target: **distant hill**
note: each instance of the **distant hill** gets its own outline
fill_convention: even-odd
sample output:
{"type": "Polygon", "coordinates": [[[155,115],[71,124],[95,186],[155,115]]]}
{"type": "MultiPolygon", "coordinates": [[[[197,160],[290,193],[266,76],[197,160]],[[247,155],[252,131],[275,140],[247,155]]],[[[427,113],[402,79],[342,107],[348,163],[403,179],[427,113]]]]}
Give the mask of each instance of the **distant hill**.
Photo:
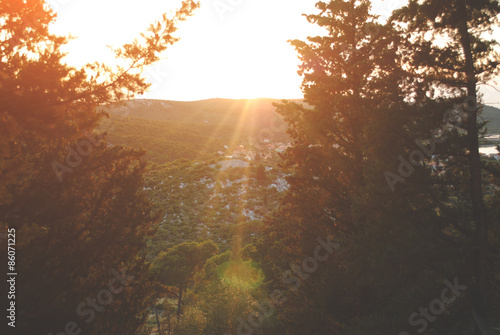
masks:
{"type": "MultiPolygon", "coordinates": [[[[235,125],[242,124],[246,127],[255,127],[262,128],[269,127],[271,122],[276,114],[272,103],[281,101],[276,99],[264,99],[243,99],[239,100],[225,99],[213,99],[187,102],[177,101],[142,99],[137,99],[122,103],[112,105],[105,109],[109,113],[113,115],[131,116],[143,118],[151,120],[172,121],[187,123],[197,123],[220,124],[235,125]]],[[[299,102],[302,100],[291,100],[299,102]]]]}
{"type": "MultiPolygon", "coordinates": [[[[210,160],[231,155],[238,146],[242,145],[248,150],[274,152],[265,146],[272,144],[287,143],[291,141],[286,132],[286,125],[275,111],[274,103],[280,101],[275,99],[251,99],[247,100],[213,99],[189,102],[159,100],[137,99],[109,106],[103,109],[110,114],[110,119],[103,122],[102,129],[109,131],[109,139],[112,144],[144,148],[147,152],[145,159],[158,163],[169,162],[184,158],[195,160],[210,160]]],[[[489,121],[486,126],[488,135],[500,134],[500,109],[490,106],[485,106],[481,115],[484,121],[489,121]]],[[[485,139],[481,141],[482,145],[490,145],[494,142],[485,139]]]]}
{"type": "Polygon", "coordinates": [[[269,151],[268,144],[288,143],[290,139],[286,132],[286,124],[276,112],[273,103],[280,101],[273,99],[231,100],[227,99],[214,99],[190,102],[139,99],[112,105],[103,109],[110,114],[110,119],[103,122],[101,129],[107,131],[110,144],[134,147],[141,147],[147,150],[146,159],[158,163],[164,163],[183,158],[205,160],[232,154],[235,149],[242,144],[247,150],[260,151],[269,151]]]}
{"type": "Polygon", "coordinates": [[[500,134],[500,109],[490,106],[485,106],[481,115],[481,116],[484,120],[489,122],[486,126],[487,130],[487,133],[491,135],[496,134],[500,134]]]}

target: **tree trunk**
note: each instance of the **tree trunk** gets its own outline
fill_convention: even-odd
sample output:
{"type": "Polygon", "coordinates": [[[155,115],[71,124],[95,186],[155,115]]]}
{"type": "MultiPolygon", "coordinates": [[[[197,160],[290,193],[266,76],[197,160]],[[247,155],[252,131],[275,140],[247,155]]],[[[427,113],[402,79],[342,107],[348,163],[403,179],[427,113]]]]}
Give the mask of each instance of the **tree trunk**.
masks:
{"type": "Polygon", "coordinates": [[[182,303],[183,291],[184,291],[183,287],[179,287],[178,300],[178,302],[177,315],[178,318],[179,320],[182,313],[182,303]]]}
{"type": "Polygon", "coordinates": [[[161,329],[161,325],[157,309],[156,308],[152,309],[154,310],[155,318],[156,316],[157,326],[158,334],[161,335],[162,333],[161,329]]]}
{"type": "Polygon", "coordinates": [[[458,8],[458,28],[460,40],[466,63],[465,68],[467,80],[468,105],[466,107],[469,116],[468,121],[469,162],[470,168],[470,189],[475,229],[473,257],[474,269],[478,287],[478,308],[482,310],[489,290],[489,286],[485,256],[487,245],[487,224],[486,209],[483,200],[482,190],[481,169],[477,123],[477,114],[478,110],[476,86],[477,82],[474,65],[471,43],[471,37],[468,30],[468,23],[467,10],[465,0],[462,0],[457,2],[458,8]]]}

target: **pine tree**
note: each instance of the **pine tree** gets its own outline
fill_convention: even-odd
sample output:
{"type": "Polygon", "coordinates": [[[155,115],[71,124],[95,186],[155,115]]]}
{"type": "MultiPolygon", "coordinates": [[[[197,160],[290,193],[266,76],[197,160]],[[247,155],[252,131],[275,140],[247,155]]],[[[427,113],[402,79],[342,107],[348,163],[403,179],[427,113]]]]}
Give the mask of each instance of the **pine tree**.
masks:
{"type": "Polygon", "coordinates": [[[55,16],[43,0],[2,0],[0,6],[0,139],[0,221],[3,233],[7,227],[16,227],[18,285],[16,330],[21,334],[70,332],[80,329],[88,334],[118,333],[131,334],[143,320],[149,288],[144,262],[138,255],[144,246],[144,236],[149,233],[149,225],[153,219],[148,201],[139,192],[145,167],[141,159],[143,152],[117,147],[109,147],[104,136],[93,131],[103,115],[99,110],[100,106],[131,97],[146,90],[148,86],[140,71],[160,58],[160,53],[177,40],[174,35],[176,23],[187,18],[198,5],[192,1],[186,1],[171,20],[165,15],[135,42],[116,49],[116,56],[129,66],[115,67],[95,62],[79,69],[64,64],[61,48],[68,38],[50,34],[48,28],[55,16]],[[109,298],[109,281],[114,283],[115,293],[109,298]],[[91,307],[92,299],[97,299],[97,307],[91,307]]]}
{"type": "MultiPolygon", "coordinates": [[[[294,172],[289,178],[290,191],[274,217],[269,220],[266,233],[257,253],[266,265],[266,272],[287,295],[280,318],[288,334],[318,333],[323,334],[397,333],[410,327],[408,319],[419,305],[429,304],[442,289],[443,280],[461,274],[457,254],[464,253],[446,233],[447,223],[437,212],[440,202],[433,195],[433,175],[428,158],[416,154],[422,144],[414,140],[431,137],[431,125],[435,120],[424,112],[432,101],[419,93],[428,87],[401,67],[406,57],[402,48],[404,38],[390,24],[380,25],[370,13],[370,1],[335,1],[317,3],[319,14],[307,16],[308,20],[325,29],[325,35],[308,38],[307,42],[293,41],[302,62],[299,73],[303,75],[304,105],[285,102],[277,107],[289,126],[294,146],[286,151],[284,164],[294,172]],[[305,270],[319,243],[318,238],[338,246],[324,262],[318,261],[318,269],[309,273],[305,270]]],[[[431,325],[436,329],[451,331],[462,327],[457,321],[462,315],[466,298],[455,305],[450,317],[443,317],[431,325]]]]}
{"type": "MultiPolygon", "coordinates": [[[[407,62],[410,75],[427,83],[427,90],[420,93],[430,96],[438,104],[447,106],[459,116],[448,114],[454,122],[456,133],[450,132],[447,152],[441,152],[440,158],[448,160],[451,172],[453,166],[458,167],[464,177],[447,181],[463,192],[464,206],[471,209],[466,214],[469,220],[459,224],[472,240],[470,263],[478,290],[475,307],[483,310],[492,303],[490,263],[491,253],[488,229],[488,216],[483,195],[483,164],[480,158],[478,144],[482,123],[479,118],[481,110],[481,100],[477,93],[479,85],[486,82],[498,72],[499,56],[494,47],[499,44],[488,35],[499,22],[500,4],[494,0],[461,0],[439,1],[427,0],[425,1],[412,1],[394,14],[393,19],[399,28],[401,34],[412,38],[405,44],[409,55],[407,62]]],[[[440,109],[436,104],[427,109],[429,115],[440,109]]]]}

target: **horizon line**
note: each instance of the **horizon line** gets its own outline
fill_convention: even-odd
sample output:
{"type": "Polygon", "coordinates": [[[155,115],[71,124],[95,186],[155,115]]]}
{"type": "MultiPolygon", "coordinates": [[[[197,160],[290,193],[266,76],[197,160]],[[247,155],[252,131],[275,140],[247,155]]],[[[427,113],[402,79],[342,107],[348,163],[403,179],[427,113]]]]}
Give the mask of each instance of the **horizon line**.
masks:
{"type": "Polygon", "coordinates": [[[269,97],[247,98],[232,98],[218,97],[206,98],[190,100],[182,100],[184,99],[177,100],[166,98],[154,98],[140,97],[136,97],[131,99],[130,100],[130,101],[135,100],[154,100],[163,101],[184,102],[196,102],[212,100],[234,100],[232,101],[241,100],[303,100],[304,98],[305,97],[295,98],[292,97],[288,98],[275,98],[269,97]]]}

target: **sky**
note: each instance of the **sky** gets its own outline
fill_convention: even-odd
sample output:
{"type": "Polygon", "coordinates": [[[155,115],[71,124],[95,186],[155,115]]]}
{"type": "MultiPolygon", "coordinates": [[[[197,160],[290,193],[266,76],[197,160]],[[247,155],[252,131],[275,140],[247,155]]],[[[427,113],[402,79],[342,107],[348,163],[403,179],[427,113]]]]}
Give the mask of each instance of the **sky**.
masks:
{"type": "MultiPolygon", "coordinates": [[[[302,79],[297,73],[299,62],[296,52],[287,41],[291,39],[302,39],[322,32],[317,27],[308,23],[302,13],[317,13],[314,5],[318,0],[201,0],[201,6],[192,17],[178,25],[176,36],[181,37],[179,41],[165,51],[162,60],[146,69],[144,73],[152,85],[143,98],[189,101],[213,98],[258,98],[265,97],[283,99],[303,98],[300,86],[302,79]]],[[[118,47],[133,40],[164,12],[170,13],[182,3],[178,0],[46,0],[59,15],[51,28],[54,33],[65,35],[70,34],[75,37],[65,48],[68,53],[66,60],[69,64],[77,66],[96,60],[109,63],[113,63],[113,55],[107,46],[118,47]]],[[[404,0],[374,0],[373,4],[374,12],[385,19],[392,10],[402,5],[404,0]]],[[[500,93],[489,86],[482,89],[486,101],[500,107],[500,93]]]]}

